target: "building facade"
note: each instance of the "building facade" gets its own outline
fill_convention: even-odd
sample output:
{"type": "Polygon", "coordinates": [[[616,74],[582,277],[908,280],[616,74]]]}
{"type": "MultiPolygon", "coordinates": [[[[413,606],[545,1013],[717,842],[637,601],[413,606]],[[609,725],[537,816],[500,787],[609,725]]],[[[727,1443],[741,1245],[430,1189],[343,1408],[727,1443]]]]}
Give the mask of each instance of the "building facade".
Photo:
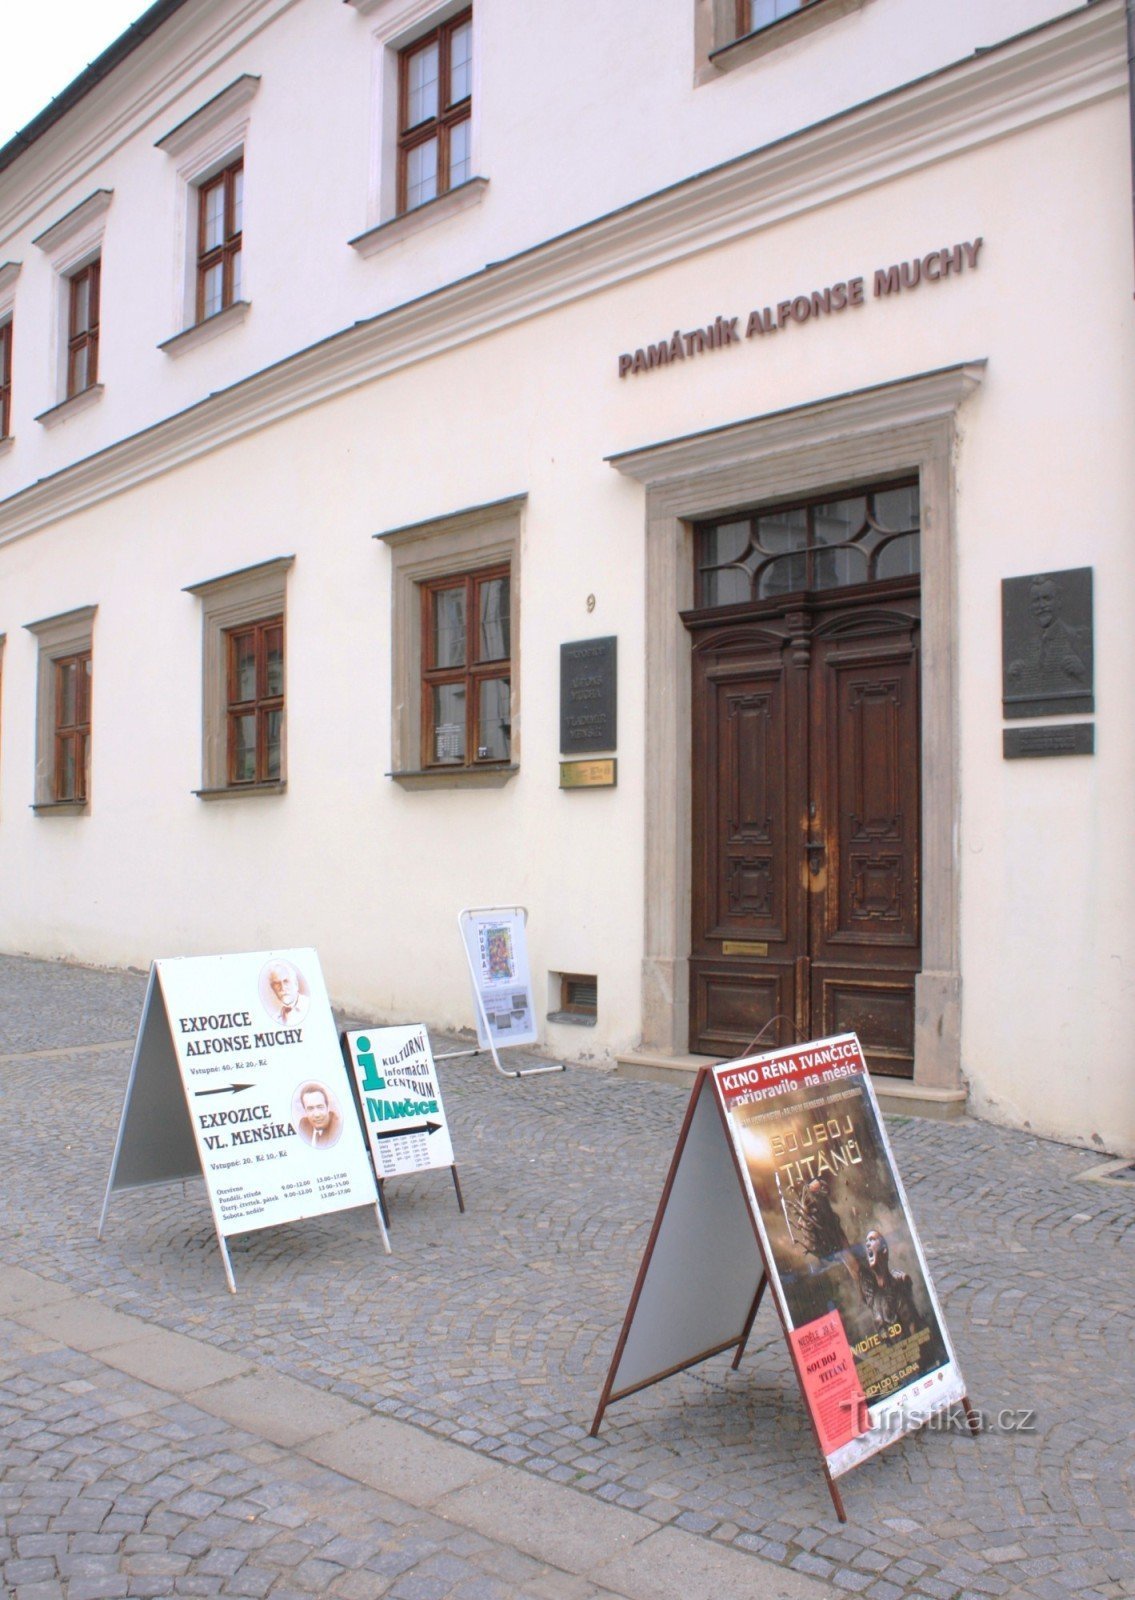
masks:
{"type": "Polygon", "coordinates": [[[0,941],[7,950],[142,967],[154,956],[315,944],[335,998],[374,1017],[466,1026],[473,1015],[455,917],[463,906],[524,904],[547,1049],[568,1059],[656,1066],[739,1053],[754,1039],[859,1030],[889,1104],[945,1114],[961,1109],[1122,1154],[1135,1151],[1132,857],[1135,709],[1124,607],[1132,591],[1135,399],[1128,15],[1122,1],[644,0],[527,6],[489,0],[162,0],[0,154],[0,941]]]}

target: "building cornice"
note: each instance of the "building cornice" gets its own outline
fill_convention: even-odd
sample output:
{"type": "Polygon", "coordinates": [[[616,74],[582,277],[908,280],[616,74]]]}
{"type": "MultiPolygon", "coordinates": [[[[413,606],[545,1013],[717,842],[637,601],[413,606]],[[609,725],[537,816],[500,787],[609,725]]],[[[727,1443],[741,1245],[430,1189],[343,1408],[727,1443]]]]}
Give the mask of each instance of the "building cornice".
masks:
{"type": "Polygon", "coordinates": [[[0,542],[15,539],[271,424],[399,369],[642,275],[764,230],[789,219],[1127,91],[1124,21],[1121,0],[1100,2],[798,133],[726,163],[330,337],[0,502],[0,542]]]}

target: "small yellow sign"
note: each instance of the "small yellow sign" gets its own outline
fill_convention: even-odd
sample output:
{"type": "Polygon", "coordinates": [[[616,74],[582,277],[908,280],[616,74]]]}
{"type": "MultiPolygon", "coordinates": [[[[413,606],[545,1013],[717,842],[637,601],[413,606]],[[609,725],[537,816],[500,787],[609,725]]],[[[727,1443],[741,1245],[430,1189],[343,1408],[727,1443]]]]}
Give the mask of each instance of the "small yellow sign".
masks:
{"type": "Polygon", "coordinates": [[[766,942],[724,941],[722,947],[722,955],[742,955],[765,956],[769,955],[769,946],[766,942]]]}
{"type": "Polygon", "coordinates": [[[560,789],[612,786],[616,786],[616,757],[593,760],[563,761],[560,764],[560,789]]]}

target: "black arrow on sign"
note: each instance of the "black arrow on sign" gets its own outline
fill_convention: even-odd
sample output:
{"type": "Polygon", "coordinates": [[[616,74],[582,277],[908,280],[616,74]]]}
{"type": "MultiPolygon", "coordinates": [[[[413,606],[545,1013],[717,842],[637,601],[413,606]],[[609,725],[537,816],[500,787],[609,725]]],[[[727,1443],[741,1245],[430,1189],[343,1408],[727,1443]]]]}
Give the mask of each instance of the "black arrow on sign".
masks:
{"type": "Polygon", "coordinates": [[[228,1093],[235,1094],[254,1087],[253,1084],[235,1083],[224,1087],[201,1091],[195,1091],[195,1097],[228,1093]]]}
{"type": "Polygon", "coordinates": [[[442,1128],[442,1124],[427,1121],[424,1124],[378,1132],[373,1136],[380,1139],[386,1138],[399,1137],[409,1134],[421,1132],[428,1134],[438,1131],[442,1128]]]}

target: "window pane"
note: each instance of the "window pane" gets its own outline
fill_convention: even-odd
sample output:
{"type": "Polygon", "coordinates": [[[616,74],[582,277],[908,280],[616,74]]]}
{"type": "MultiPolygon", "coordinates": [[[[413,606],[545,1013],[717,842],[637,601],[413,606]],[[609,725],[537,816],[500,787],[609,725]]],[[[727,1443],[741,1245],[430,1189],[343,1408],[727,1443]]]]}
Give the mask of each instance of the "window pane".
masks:
{"type": "Polygon", "coordinates": [[[69,394],[74,395],[85,389],[88,385],[88,353],[86,345],[72,352],[70,362],[69,394]]]}
{"type": "Polygon", "coordinates": [[[254,714],[243,714],[230,719],[232,736],[230,781],[235,783],[254,782],[256,777],[255,751],[256,729],[256,719],[254,714]]]}
{"type": "Polygon", "coordinates": [[[407,192],[406,199],[407,209],[412,209],[436,197],[437,191],[437,138],[432,138],[407,153],[407,192]]]}
{"type": "Polygon", "coordinates": [[[238,703],[254,700],[256,696],[256,677],[255,636],[253,632],[232,635],[233,669],[230,690],[230,703],[238,703]]]}
{"type": "Polygon", "coordinates": [[[752,599],[750,567],[740,565],[749,549],[750,522],[746,519],[705,530],[702,543],[703,559],[702,565],[703,605],[720,606],[746,602],[752,599]]]}
{"type": "Polygon", "coordinates": [[[433,689],[434,762],[442,764],[461,764],[465,761],[466,693],[464,684],[437,686],[433,689]]]}
{"type": "Polygon", "coordinates": [[[283,715],[280,710],[268,711],[266,718],[266,752],[265,779],[272,781],[279,780],[281,773],[281,754],[283,715]]]}
{"type": "Polygon", "coordinates": [[[77,775],[75,742],[71,737],[59,740],[56,797],[61,800],[76,799],[76,781],[77,775]]]}
{"type": "Polygon", "coordinates": [[[223,267],[219,262],[204,273],[203,304],[203,316],[207,317],[221,310],[223,303],[223,267]]]}
{"type": "Polygon", "coordinates": [[[438,668],[465,666],[466,659],[465,587],[446,589],[433,592],[434,633],[433,644],[433,665],[438,668]]]}
{"type": "Polygon", "coordinates": [[[879,580],[917,574],[920,570],[920,534],[916,531],[885,542],[878,552],[875,575],[879,580]]]}
{"type": "Polygon", "coordinates": [[[508,679],[482,681],[480,685],[479,710],[476,753],[479,760],[506,760],[510,750],[510,684],[508,679]]]}
{"type": "Polygon", "coordinates": [[[750,0],[750,30],[761,28],[782,17],[801,9],[802,0],[750,0]]]}
{"type": "Polygon", "coordinates": [[[269,697],[282,696],[284,692],[283,647],[283,631],[281,627],[275,627],[266,631],[265,639],[266,659],[266,680],[265,695],[269,697]]]}
{"type": "Polygon", "coordinates": [[[478,585],[479,629],[477,661],[482,662],[510,659],[510,629],[509,608],[510,588],[509,577],[506,575],[481,581],[478,585]]]}
{"type": "Polygon", "coordinates": [[[761,565],[758,594],[762,598],[805,588],[807,576],[806,557],[803,553],[807,542],[807,512],[802,508],[759,517],[756,526],[761,565]]]}
{"type": "Polygon", "coordinates": [[[449,105],[454,105],[471,94],[472,32],[472,23],[467,21],[454,31],[451,37],[451,59],[449,105]]]}
{"type": "Polygon", "coordinates": [[[204,191],[201,251],[205,252],[222,245],[224,233],[224,182],[220,181],[204,191]]]}
{"type": "Polygon", "coordinates": [[[873,496],[875,519],[879,526],[889,532],[897,532],[918,528],[920,517],[919,488],[916,484],[882,491],[873,496]]]}
{"type": "Polygon", "coordinates": [[[407,63],[407,101],[406,128],[412,128],[438,114],[439,43],[435,41],[409,57],[407,63]]]}
{"type": "Polygon", "coordinates": [[[232,209],[233,213],[232,230],[233,235],[238,234],[242,231],[243,219],[243,168],[239,168],[232,177],[232,209]]]}
{"type": "Polygon", "coordinates": [[[464,183],[471,177],[470,144],[470,122],[467,118],[452,128],[450,135],[448,184],[450,189],[455,188],[464,183]]]}
{"type": "Polygon", "coordinates": [[[78,693],[78,722],[85,724],[90,721],[90,699],[92,668],[92,659],[88,657],[79,663],[78,693]]]}
{"type": "Polygon", "coordinates": [[[75,662],[65,662],[57,666],[58,684],[58,727],[72,727],[76,721],[76,685],[77,675],[75,662]]]}
{"type": "Polygon", "coordinates": [[[238,301],[241,297],[242,253],[238,248],[231,256],[232,286],[232,301],[238,301]]]}
{"type": "Polygon", "coordinates": [[[72,308],[72,334],[86,332],[89,328],[90,294],[90,281],[88,273],[84,273],[74,281],[72,308]]]}

